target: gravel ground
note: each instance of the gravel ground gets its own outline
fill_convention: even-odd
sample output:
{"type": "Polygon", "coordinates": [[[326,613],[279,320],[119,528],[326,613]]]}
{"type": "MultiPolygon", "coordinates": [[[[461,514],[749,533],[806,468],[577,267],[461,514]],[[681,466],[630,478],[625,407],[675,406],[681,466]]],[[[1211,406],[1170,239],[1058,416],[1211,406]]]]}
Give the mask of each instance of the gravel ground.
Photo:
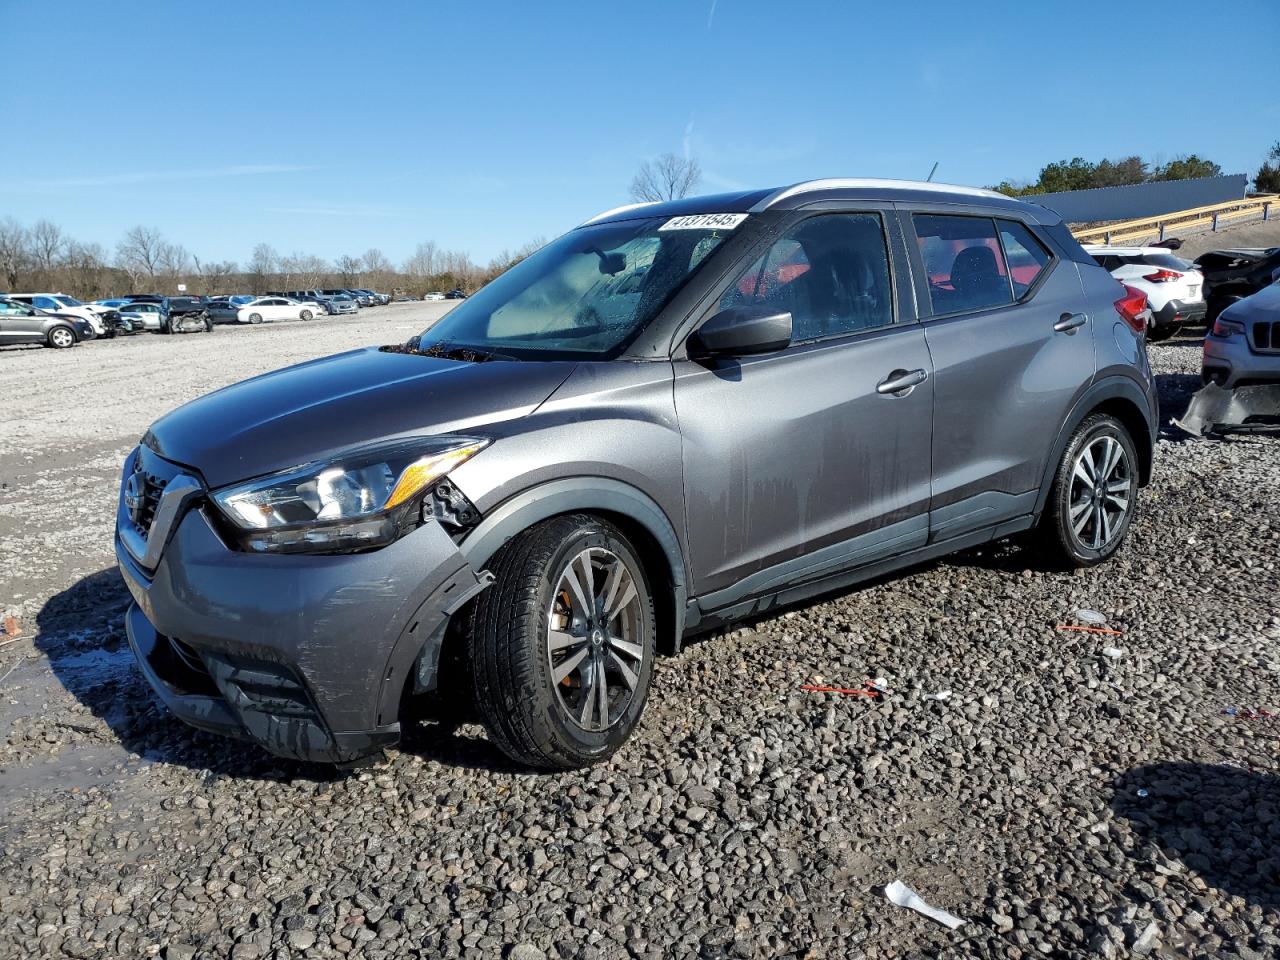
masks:
{"type": "MultiPolygon", "coordinates": [[[[281,761],[190,730],[166,717],[132,667],[121,631],[125,592],[111,566],[110,531],[119,463],[148,422],[184,399],[271,367],[364,343],[404,339],[439,307],[417,304],[317,322],[90,345],[71,351],[2,351],[0,367],[0,599],[34,637],[0,649],[0,957],[603,957],[1272,957],[1280,954],[1280,720],[1249,711],[1280,708],[1277,548],[1280,537],[1280,439],[1188,440],[1168,431],[1128,545],[1111,565],[1078,575],[1043,572],[1014,545],[976,551],[709,638],[658,664],[648,711],[633,741],[606,766],[557,776],[512,771],[475,726],[422,722],[386,761],[347,777],[281,761]],[[954,931],[885,901],[881,888],[898,877],[966,923],[954,931]],[[858,684],[882,676],[890,690],[881,701],[801,692],[801,683],[858,684]],[[1083,607],[1102,612],[1119,635],[1056,631],[1083,607]]],[[[1167,417],[1180,413],[1198,380],[1199,345],[1185,341],[1153,347],[1167,417]]]]}

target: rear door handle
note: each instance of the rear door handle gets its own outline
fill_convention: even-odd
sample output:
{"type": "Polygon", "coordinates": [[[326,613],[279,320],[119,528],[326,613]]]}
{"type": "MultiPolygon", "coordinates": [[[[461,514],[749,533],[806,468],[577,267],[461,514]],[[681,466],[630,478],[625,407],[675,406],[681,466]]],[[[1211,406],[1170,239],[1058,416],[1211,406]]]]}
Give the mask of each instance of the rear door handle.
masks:
{"type": "Polygon", "coordinates": [[[1081,313],[1063,313],[1053,327],[1056,332],[1064,332],[1071,334],[1078,328],[1084,325],[1087,321],[1086,315],[1081,313]]]}
{"type": "Polygon", "coordinates": [[[901,395],[928,380],[928,373],[923,368],[910,371],[895,370],[884,380],[877,384],[877,393],[881,395],[901,395]]]}

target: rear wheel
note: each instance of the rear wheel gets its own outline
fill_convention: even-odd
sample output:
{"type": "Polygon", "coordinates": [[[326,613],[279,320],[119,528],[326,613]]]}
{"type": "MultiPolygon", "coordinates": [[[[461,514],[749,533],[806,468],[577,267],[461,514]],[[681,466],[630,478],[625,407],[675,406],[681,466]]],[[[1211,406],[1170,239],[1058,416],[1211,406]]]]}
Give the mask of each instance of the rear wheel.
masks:
{"type": "Polygon", "coordinates": [[[263,322],[263,319],[261,315],[257,313],[252,313],[249,317],[249,322],[252,324],[259,324],[263,322]]]}
{"type": "Polygon", "coordinates": [[[55,326],[49,332],[47,336],[49,345],[56,349],[63,349],[71,347],[75,345],[77,341],[75,333],[69,327],[61,326],[55,326]]]}
{"type": "Polygon", "coordinates": [[[300,314],[300,319],[304,321],[310,321],[313,317],[313,313],[309,310],[303,309],[300,314]]]}
{"type": "Polygon", "coordinates": [[[471,623],[469,643],[475,700],[493,740],[509,756],[521,764],[544,769],[568,769],[600,762],[616,751],[629,737],[645,706],[656,645],[655,616],[648,582],[636,552],[620,531],[602,520],[585,514],[555,518],[528,530],[507,544],[492,568],[497,581],[478,598],[471,623]]]}
{"type": "Polygon", "coordinates": [[[1170,339],[1179,333],[1181,329],[1181,324],[1172,324],[1160,326],[1152,326],[1148,328],[1147,339],[1151,342],[1161,342],[1170,339]]]}
{"type": "Polygon", "coordinates": [[[1135,510],[1138,490],[1138,463],[1135,447],[1128,431],[1122,423],[1108,414],[1095,414],[1084,421],[1074,433],[1063,454],[1038,531],[1041,544],[1051,559],[1071,567],[1088,567],[1104,562],[1118,551],[1127,533],[1135,510]]]}

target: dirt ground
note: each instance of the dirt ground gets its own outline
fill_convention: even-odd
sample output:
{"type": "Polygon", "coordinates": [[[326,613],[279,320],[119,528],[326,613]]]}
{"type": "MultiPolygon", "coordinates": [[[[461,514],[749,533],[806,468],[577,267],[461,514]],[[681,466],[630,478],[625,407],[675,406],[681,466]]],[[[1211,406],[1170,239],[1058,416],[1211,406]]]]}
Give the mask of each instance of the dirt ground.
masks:
{"type": "Polygon", "coordinates": [[[1199,383],[1199,343],[1186,338],[1150,348],[1164,406],[1155,467],[1127,545],[1109,565],[1072,575],[1046,570],[1017,545],[997,544],[754,621],[658,661],[647,711],[632,741],[605,766],[549,776],[512,769],[472,724],[419,723],[379,765],[349,776],[281,760],[175,723],[139,677],[122,636],[127,595],[113,566],[112,531],[121,461],[151,422],[187,399],[271,368],[364,345],[404,341],[450,307],[418,303],[371,309],[356,317],[219,329],[215,333],[0,351],[0,609],[19,619],[23,639],[0,646],[0,957],[326,958],[473,957],[650,958],[1167,957],[1280,957],[1280,719],[1280,510],[1280,437],[1192,441],[1168,425],[1199,383]],[[956,932],[885,901],[882,887],[897,877],[966,922],[956,932]],[[882,676],[890,691],[881,701],[802,692],[802,683],[852,686],[882,676]],[[1111,634],[1065,631],[1083,607],[1101,613],[1111,634]]]}

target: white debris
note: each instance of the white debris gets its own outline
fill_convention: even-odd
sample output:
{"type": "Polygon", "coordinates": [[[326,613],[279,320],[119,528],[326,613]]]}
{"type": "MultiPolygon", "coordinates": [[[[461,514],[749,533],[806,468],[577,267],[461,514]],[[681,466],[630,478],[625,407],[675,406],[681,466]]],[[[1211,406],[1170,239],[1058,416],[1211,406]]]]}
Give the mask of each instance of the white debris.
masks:
{"type": "Polygon", "coordinates": [[[909,908],[942,924],[953,930],[963,925],[965,921],[944,910],[930,906],[911,888],[898,879],[885,887],[885,896],[897,906],[909,908]]]}

